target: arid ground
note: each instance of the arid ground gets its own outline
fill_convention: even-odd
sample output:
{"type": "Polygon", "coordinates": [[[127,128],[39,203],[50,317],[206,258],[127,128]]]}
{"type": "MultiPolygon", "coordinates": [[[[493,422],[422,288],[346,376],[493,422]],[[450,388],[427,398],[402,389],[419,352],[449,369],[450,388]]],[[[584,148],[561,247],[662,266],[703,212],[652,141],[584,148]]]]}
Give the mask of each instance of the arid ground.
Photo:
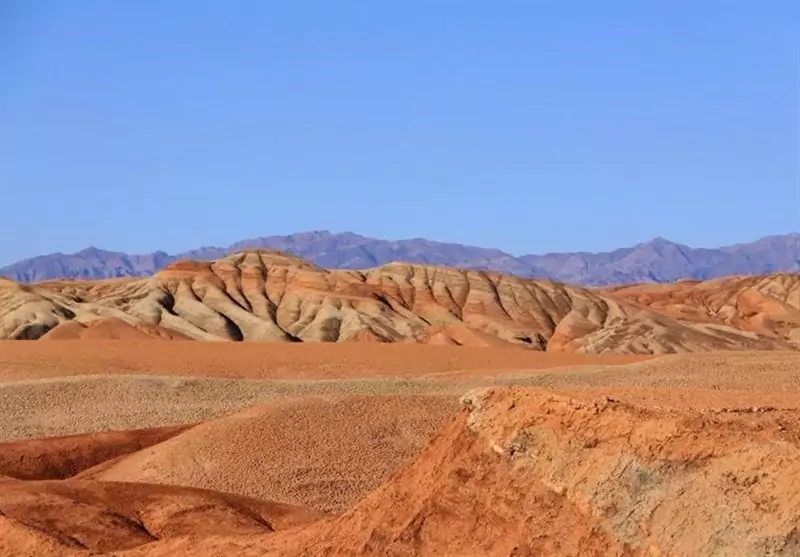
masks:
{"type": "Polygon", "coordinates": [[[265,260],[262,253],[207,266],[182,264],[152,279],[0,287],[0,322],[7,336],[40,341],[0,340],[0,556],[376,555],[606,556],[800,555],[800,355],[794,344],[799,325],[796,281],[789,276],[591,290],[458,271],[402,268],[332,274],[296,261],[265,260]]]}
{"type": "Polygon", "coordinates": [[[0,344],[2,421],[0,435],[0,554],[14,555],[795,555],[798,548],[800,440],[800,356],[790,352],[748,352],[653,356],[552,355],[519,348],[480,348],[379,344],[321,344],[74,341],[35,343],[8,341],[0,344]]]}

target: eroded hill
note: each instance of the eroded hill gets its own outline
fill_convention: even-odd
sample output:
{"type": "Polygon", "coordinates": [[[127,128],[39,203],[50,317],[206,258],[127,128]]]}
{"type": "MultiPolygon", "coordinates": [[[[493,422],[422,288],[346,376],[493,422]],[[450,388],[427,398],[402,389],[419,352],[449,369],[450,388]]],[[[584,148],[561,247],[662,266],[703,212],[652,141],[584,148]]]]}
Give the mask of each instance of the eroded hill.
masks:
{"type": "Polygon", "coordinates": [[[632,302],[678,320],[730,325],[740,330],[761,334],[772,332],[781,337],[798,340],[800,332],[800,275],[781,273],[767,276],[751,277],[731,277],[706,281],[683,281],[668,285],[643,284],[608,289],[608,293],[622,300],[632,302]]]}
{"type": "MultiPolygon", "coordinates": [[[[630,289],[593,290],[547,281],[525,279],[496,273],[396,263],[361,271],[327,270],[282,252],[260,250],[238,253],[213,262],[179,261],[150,278],[101,281],[53,281],[27,285],[0,280],[0,339],[141,338],[307,342],[407,342],[429,344],[484,345],[509,343],[546,351],[600,353],[657,353],[749,349],[794,349],[800,322],[797,276],[785,275],[746,280],[762,281],[757,288],[742,285],[742,279],[721,279],[702,284],[721,301],[714,313],[709,311],[706,299],[693,293],[679,296],[679,302],[658,304],[630,289]],[[750,313],[739,312],[739,318],[726,317],[746,300],[753,299],[750,313]]],[[[656,286],[670,292],[693,285],[656,286]]]]}

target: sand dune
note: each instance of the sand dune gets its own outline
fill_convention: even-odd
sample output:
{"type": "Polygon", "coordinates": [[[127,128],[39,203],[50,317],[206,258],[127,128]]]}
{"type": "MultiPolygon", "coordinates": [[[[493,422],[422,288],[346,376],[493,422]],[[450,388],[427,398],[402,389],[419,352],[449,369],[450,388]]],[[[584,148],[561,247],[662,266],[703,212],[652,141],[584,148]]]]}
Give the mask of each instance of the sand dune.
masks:
{"type": "MultiPolygon", "coordinates": [[[[238,253],[213,262],[177,262],[148,279],[122,279],[107,281],[53,281],[23,286],[5,280],[0,287],[0,338],[19,339],[47,337],[78,338],[132,338],[143,335],[211,340],[261,340],[291,342],[402,342],[481,346],[512,343],[535,350],[596,353],[664,353],[727,349],[794,349],[794,317],[776,329],[772,321],[738,320],[690,319],[699,312],[683,312],[680,319],[659,307],[650,308],[626,291],[591,290],[547,281],[522,279],[493,273],[395,263],[363,271],[326,270],[284,253],[260,250],[238,253]],[[117,320],[83,330],[81,326],[102,318],[117,320]]],[[[771,290],[768,284],[797,279],[784,275],[764,278],[760,296],[769,303],[771,290]]],[[[795,294],[775,302],[789,308],[795,301],[795,294]]]]}

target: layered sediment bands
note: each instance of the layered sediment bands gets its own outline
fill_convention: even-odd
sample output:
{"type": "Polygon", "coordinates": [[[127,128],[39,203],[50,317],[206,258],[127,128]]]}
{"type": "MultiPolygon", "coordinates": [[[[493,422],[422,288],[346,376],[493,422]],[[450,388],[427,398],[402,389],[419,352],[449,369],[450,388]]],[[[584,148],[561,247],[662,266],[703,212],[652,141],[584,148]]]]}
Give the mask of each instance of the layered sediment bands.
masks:
{"type": "Polygon", "coordinates": [[[795,274],[782,273],[768,276],[752,277],[732,277],[701,282],[697,281],[685,281],[670,285],[637,285],[607,289],[609,293],[619,298],[656,311],[672,318],[714,325],[726,325],[740,330],[761,334],[768,332],[787,338],[794,342],[800,341],[800,277],[795,274]]]}
{"type": "MultiPolygon", "coordinates": [[[[310,342],[405,342],[468,345],[514,344],[536,350],[567,352],[671,353],[722,349],[795,349],[794,338],[800,334],[797,277],[786,275],[756,279],[757,285],[744,287],[736,280],[652,287],[656,291],[631,289],[593,290],[546,281],[524,279],[495,273],[395,263],[363,271],[326,270],[284,253],[260,250],[238,253],[214,262],[177,262],[148,279],[122,279],[110,281],[52,281],[23,287],[5,280],[0,286],[0,338],[84,338],[72,321],[86,326],[101,319],[122,321],[147,336],[204,340],[310,342]],[[737,295],[725,289],[742,290],[737,295]],[[696,291],[711,293],[705,298],[696,291]]],[[[90,337],[101,338],[109,324],[101,322],[90,337]]],[[[110,338],[125,337],[119,324],[110,338]]]]}

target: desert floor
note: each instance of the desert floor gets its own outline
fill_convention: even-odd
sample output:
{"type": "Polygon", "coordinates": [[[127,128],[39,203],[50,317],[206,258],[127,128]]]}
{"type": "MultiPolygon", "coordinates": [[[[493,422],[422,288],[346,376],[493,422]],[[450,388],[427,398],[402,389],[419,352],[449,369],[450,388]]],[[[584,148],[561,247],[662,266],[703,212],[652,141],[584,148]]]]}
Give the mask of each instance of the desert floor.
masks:
{"type": "Polygon", "coordinates": [[[418,455],[459,409],[459,398],[472,389],[497,385],[530,387],[579,400],[623,399],[627,403],[662,409],[717,411],[734,408],[794,410],[800,407],[800,354],[767,352],[651,356],[588,356],[539,353],[519,348],[487,348],[370,344],[318,344],[74,341],[32,342],[0,342],[0,475],[36,481],[71,477],[76,481],[119,482],[212,490],[235,496],[298,508],[311,517],[337,515],[347,511],[418,455]]]}
{"type": "Polygon", "coordinates": [[[472,388],[495,385],[532,386],[554,389],[608,388],[609,392],[632,388],[648,390],[639,394],[665,405],[687,405],[700,395],[707,405],[718,399],[720,406],[742,404],[792,406],[800,383],[800,354],[788,352],[717,353],[657,356],[606,355],[602,356],[551,354],[515,348],[479,348],[385,344],[287,344],[283,343],[60,341],[45,343],[0,341],[0,440],[5,441],[103,431],[158,427],[199,422],[228,415],[256,405],[278,401],[353,396],[434,396],[453,401],[472,388]]]}

